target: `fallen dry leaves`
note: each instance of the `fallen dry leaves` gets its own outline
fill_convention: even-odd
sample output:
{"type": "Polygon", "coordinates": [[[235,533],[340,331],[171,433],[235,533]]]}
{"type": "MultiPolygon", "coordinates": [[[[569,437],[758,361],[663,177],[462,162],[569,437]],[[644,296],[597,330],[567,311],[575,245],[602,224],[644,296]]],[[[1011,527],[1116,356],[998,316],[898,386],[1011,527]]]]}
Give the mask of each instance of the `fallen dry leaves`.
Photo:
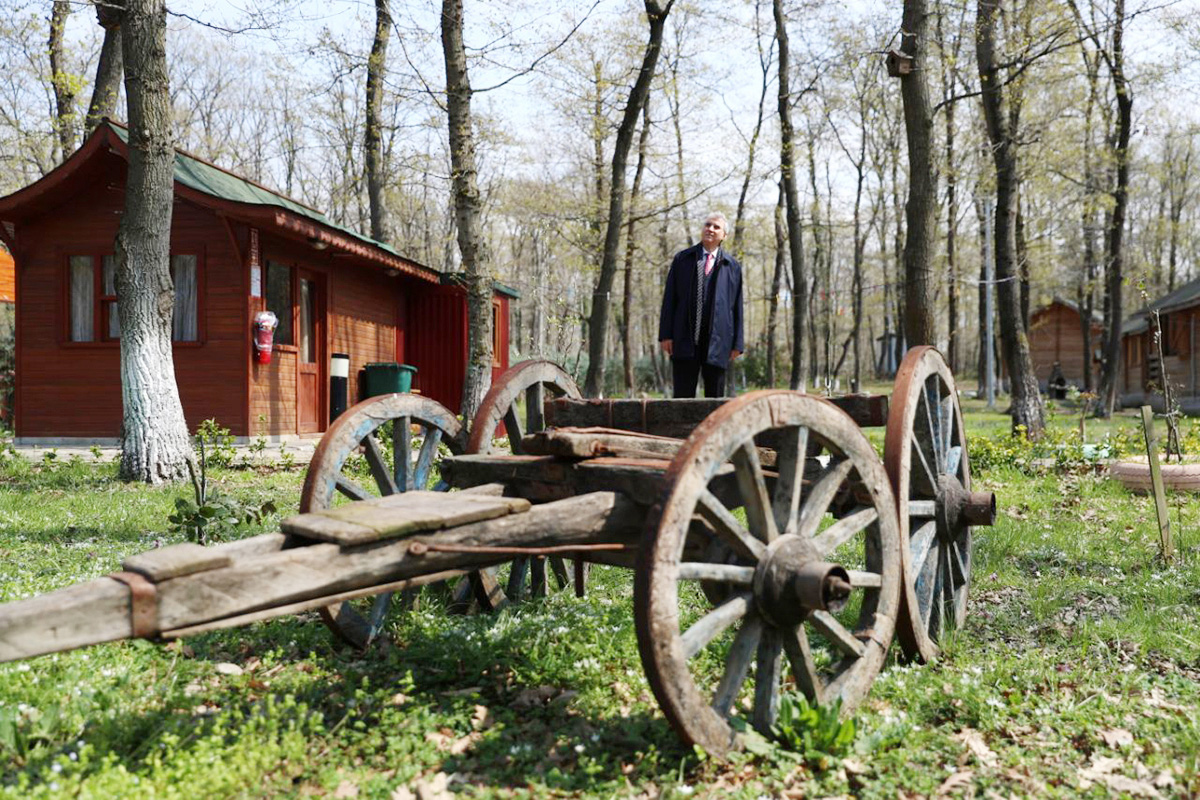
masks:
{"type": "Polygon", "coordinates": [[[982,766],[991,767],[997,763],[997,756],[988,746],[979,731],[967,727],[955,735],[954,739],[965,744],[969,751],[982,766]]]}

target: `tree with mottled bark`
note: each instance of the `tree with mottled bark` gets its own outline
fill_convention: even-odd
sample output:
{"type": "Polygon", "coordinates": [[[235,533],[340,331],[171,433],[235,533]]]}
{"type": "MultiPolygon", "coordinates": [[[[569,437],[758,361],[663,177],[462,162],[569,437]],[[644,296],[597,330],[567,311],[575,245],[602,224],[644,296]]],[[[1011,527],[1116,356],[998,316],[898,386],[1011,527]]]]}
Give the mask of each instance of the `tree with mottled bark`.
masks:
{"type": "Polygon", "coordinates": [[[376,19],[375,32],[370,55],[367,61],[364,149],[370,220],[370,236],[381,243],[388,241],[386,226],[387,217],[384,198],[384,169],[380,120],[387,52],[391,25],[390,0],[375,0],[376,19]]]}
{"type": "Polygon", "coordinates": [[[650,31],[641,66],[626,103],[617,132],[612,155],[609,188],[608,218],[599,275],[593,296],[592,309],[588,321],[588,367],[585,379],[584,394],[590,397],[599,397],[603,392],[611,289],[614,284],[623,218],[627,160],[642,107],[646,101],[662,44],[664,24],[675,0],[661,4],[656,0],[643,0],[650,31]]]}
{"type": "Polygon", "coordinates": [[[1129,147],[1132,130],[1133,92],[1125,72],[1124,35],[1126,21],[1125,0],[1114,0],[1111,15],[1103,26],[1109,30],[1107,42],[1101,41],[1099,26],[1090,24],[1081,13],[1075,0],[1068,0],[1083,34],[1091,41],[1107,68],[1115,95],[1116,116],[1106,144],[1116,176],[1110,193],[1112,205],[1105,236],[1106,248],[1105,280],[1106,292],[1104,353],[1099,384],[1097,414],[1110,417],[1116,407],[1120,368],[1125,249],[1124,240],[1129,198],[1129,147]]]}
{"type": "Polygon", "coordinates": [[[467,290],[468,330],[468,355],[461,407],[464,418],[472,419],[490,386],[493,357],[492,342],[492,284],[483,255],[481,199],[478,184],[471,110],[471,92],[463,34],[463,0],[442,0],[441,36],[446,75],[446,94],[452,173],[452,187],[458,243],[467,290]]]}
{"type": "Polygon", "coordinates": [[[51,78],[55,100],[55,114],[54,125],[61,150],[61,159],[65,160],[75,150],[75,116],[76,78],[65,71],[64,32],[70,10],[70,3],[66,0],[54,0],[52,4],[48,50],[51,72],[51,78]]]}
{"type": "Polygon", "coordinates": [[[904,0],[901,35],[901,51],[909,61],[910,69],[900,76],[908,154],[908,195],[905,209],[906,229],[904,248],[904,313],[905,337],[908,347],[936,343],[936,324],[934,262],[937,209],[937,167],[933,155],[934,119],[929,94],[929,75],[933,66],[935,50],[930,32],[928,0],[904,0]]]}
{"type": "Polygon", "coordinates": [[[792,390],[804,391],[806,377],[810,369],[806,334],[808,307],[808,277],[804,258],[799,194],[795,172],[794,130],[791,117],[792,95],[790,89],[790,61],[789,40],[782,0],[772,0],[778,56],[778,110],[780,118],[781,140],[780,162],[785,199],[788,242],[792,280],[792,339],[793,355],[789,385],[792,390]]]}
{"type": "Polygon", "coordinates": [[[175,379],[172,346],[173,285],[169,265],[175,157],[166,53],[166,0],[127,0],[125,18],[121,28],[129,127],[129,153],[124,208],[116,239],[116,287],[118,302],[123,409],[121,475],[126,480],[156,483],[181,479],[192,449],[175,379]]]}
{"type": "Polygon", "coordinates": [[[644,172],[647,159],[647,148],[651,126],[649,97],[643,105],[642,124],[638,140],[637,159],[633,182],[631,187],[625,234],[626,242],[624,267],[623,306],[621,325],[622,351],[626,396],[634,397],[635,387],[632,336],[634,265],[636,250],[636,217],[644,172]]]}
{"type": "Polygon", "coordinates": [[[996,194],[994,230],[994,255],[1002,354],[1011,383],[1011,415],[1013,430],[1023,429],[1028,438],[1037,438],[1045,427],[1045,414],[1031,357],[1028,338],[1021,319],[1016,258],[1017,150],[1004,93],[1004,77],[996,47],[999,0],[978,0],[976,24],[976,50],[982,105],[995,170],[996,194]]]}
{"type": "Polygon", "coordinates": [[[123,74],[123,60],[120,27],[124,10],[123,6],[111,0],[93,0],[98,24],[104,29],[104,37],[96,69],[92,95],[85,120],[85,131],[90,134],[103,118],[115,116],[123,74]]]}

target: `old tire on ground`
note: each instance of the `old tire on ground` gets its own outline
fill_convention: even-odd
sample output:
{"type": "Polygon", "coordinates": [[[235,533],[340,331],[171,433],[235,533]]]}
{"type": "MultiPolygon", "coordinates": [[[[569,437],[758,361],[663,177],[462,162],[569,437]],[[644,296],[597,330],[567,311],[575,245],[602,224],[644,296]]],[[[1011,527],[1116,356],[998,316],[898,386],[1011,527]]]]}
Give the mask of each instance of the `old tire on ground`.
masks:
{"type": "Polygon", "coordinates": [[[841,703],[842,714],[850,713],[866,695],[883,663],[893,634],[902,580],[899,528],[888,478],[874,449],[848,415],[821,398],[788,391],[760,391],[732,400],[706,418],[686,441],[666,472],[664,496],[648,516],[635,582],[635,612],[639,649],[648,680],[665,714],[682,739],[718,756],[741,744],[738,728],[744,722],[766,732],[776,720],[782,689],[791,681],[815,703],[841,703]],[[772,430],[777,453],[775,471],[763,471],[754,436],[772,430]],[[853,496],[858,504],[830,525],[826,511],[853,496]],[[714,480],[736,483],[737,500],[719,500],[714,480]],[[733,510],[740,502],[749,525],[743,525],[733,510]],[[750,719],[740,718],[743,702],[753,706],[750,719]],[[746,678],[755,662],[753,689],[746,678]],[[726,547],[711,547],[714,538],[726,547]]]}
{"type": "MultiPolygon", "coordinates": [[[[458,455],[465,448],[465,432],[455,415],[436,401],[415,394],[388,394],[367,399],[347,410],[327,430],[315,452],[307,472],[300,503],[301,514],[334,507],[340,498],[359,500],[413,490],[443,491],[448,487],[436,477],[436,466],[441,443],[458,455]],[[361,485],[345,473],[346,461],[361,448],[371,474],[371,484],[361,485]],[[400,455],[389,465],[380,442],[383,433],[389,433],[393,453],[400,455]],[[390,422],[389,431],[381,430],[390,422]]],[[[371,598],[320,608],[321,619],[342,641],[364,650],[382,629],[392,595],[387,593],[371,598]]]]}
{"type": "Polygon", "coordinates": [[[961,626],[965,619],[972,564],[972,531],[968,524],[946,525],[938,514],[948,490],[971,492],[970,467],[962,416],[953,375],[939,352],[928,345],[910,349],[898,370],[890,403],[883,459],[896,497],[904,552],[905,583],[896,633],[907,658],[928,661],[938,656],[939,642],[950,628],[961,626]]]}

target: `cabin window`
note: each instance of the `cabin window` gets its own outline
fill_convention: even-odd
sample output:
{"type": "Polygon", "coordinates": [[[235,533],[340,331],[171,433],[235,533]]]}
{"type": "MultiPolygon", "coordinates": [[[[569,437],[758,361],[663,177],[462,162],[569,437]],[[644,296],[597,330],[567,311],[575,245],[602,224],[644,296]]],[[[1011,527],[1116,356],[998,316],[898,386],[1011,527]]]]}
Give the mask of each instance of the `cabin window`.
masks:
{"type": "Polygon", "coordinates": [[[294,345],[293,327],[292,272],[291,267],[274,261],[268,261],[266,271],[266,309],[274,313],[278,320],[278,326],[274,334],[274,342],[277,344],[294,345]]]}
{"type": "MultiPolygon", "coordinates": [[[[76,255],[69,257],[69,341],[76,342],[117,341],[121,336],[115,282],[115,256],[76,255]]],[[[194,342],[199,340],[198,310],[198,255],[175,255],[171,257],[170,273],[175,286],[172,333],[173,341],[194,342]]]]}

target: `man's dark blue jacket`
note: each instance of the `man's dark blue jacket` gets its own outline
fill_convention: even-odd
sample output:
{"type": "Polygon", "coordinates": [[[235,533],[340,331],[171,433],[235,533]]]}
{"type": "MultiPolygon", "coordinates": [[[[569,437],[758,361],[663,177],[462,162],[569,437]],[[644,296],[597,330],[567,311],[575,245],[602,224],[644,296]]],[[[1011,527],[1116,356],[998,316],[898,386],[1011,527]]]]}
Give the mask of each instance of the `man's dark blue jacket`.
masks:
{"type": "MultiPolygon", "coordinates": [[[[696,357],[696,348],[693,338],[695,320],[697,264],[702,254],[703,244],[697,244],[676,254],[668,272],[660,316],[658,340],[673,339],[673,355],[682,358],[696,357]]],[[[740,264],[722,248],[718,263],[713,267],[717,271],[712,292],[712,306],[711,329],[707,354],[702,354],[704,363],[727,369],[732,349],[744,353],[742,303],[742,270],[740,264]]]]}

